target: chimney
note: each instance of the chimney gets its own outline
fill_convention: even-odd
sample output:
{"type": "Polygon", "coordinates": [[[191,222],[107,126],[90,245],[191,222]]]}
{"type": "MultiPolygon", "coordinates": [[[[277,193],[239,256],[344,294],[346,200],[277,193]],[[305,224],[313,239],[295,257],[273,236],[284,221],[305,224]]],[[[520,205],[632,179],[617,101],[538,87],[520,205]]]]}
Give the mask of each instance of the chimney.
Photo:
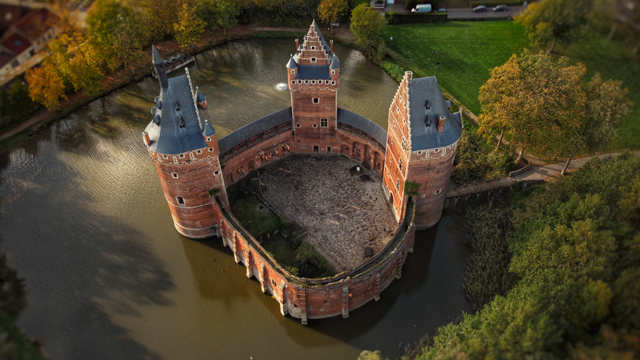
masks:
{"type": "Polygon", "coordinates": [[[333,47],[333,40],[330,40],[330,44],[331,54],[333,55],[334,52],[333,47]]]}
{"type": "Polygon", "coordinates": [[[296,47],[296,54],[298,54],[299,50],[299,39],[295,39],[296,47]]]}
{"type": "Polygon", "coordinates": [[[145,132],[147,131],[143,132],[143,138],[146,145],[149,146],[150,144],[150,138],[147,132],[145,132]]]}
{"type": "Polygon", "coordinates": [[[438,133],[442,133],[444,129],[444,126],[446,117],[445,116],[441,116],[439,117],[438,126],[438,133]]]}

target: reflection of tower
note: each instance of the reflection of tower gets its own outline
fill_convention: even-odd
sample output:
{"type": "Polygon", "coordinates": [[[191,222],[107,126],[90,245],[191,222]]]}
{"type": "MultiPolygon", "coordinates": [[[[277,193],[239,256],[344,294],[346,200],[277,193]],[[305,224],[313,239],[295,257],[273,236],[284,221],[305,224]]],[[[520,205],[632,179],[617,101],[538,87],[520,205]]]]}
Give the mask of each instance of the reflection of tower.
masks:
{"type": "Polygon", "coordinates": [[[219,150],[214,128],[209,123],[208,106],[205,96],[198,90],[194,93],[188,71],[184,75],[172,78],[167,78],[163,60],[154,45],[152,50],[154,66],[161,86],[160,94],[156,99],[156,106],[151,109],[153,119],[143,133],[144,140],[152,157],[177,230],[185,236],[198,239],[216,235],[218,226],[214,222],[213,202],[215,198],[223,205],[228,207],[228,202],[219,159],[219,150]]]}
{"type": "Polygon", "coordinates": [[[289,85],[291,93],[295,151],[302,152],[319,151],[320,146],[329,139],[334,137],[337,129],[337,97],[339,85],[340,67],[339,61],[333,52],[333,42],[328,46],[314,21],[304,39],[303,44],[296,49],[296,54],[292,56],[287,65],[289,85]]]}
{"type": "Polygon", "coordinates": [[[413,79],[412,72],[406,72],[389,110],[388,134],[383,182],[397,218],[402,218],[406,202],[405,193],[405,181],[414,182],[420,186],[415,200],[416,206],[416,228],[432,227],[440,219],[458,142],[462,132],[461,112],[452,115],[449,110],[452,102],[444,100],[435,76],[425,78],[413,79]]]}

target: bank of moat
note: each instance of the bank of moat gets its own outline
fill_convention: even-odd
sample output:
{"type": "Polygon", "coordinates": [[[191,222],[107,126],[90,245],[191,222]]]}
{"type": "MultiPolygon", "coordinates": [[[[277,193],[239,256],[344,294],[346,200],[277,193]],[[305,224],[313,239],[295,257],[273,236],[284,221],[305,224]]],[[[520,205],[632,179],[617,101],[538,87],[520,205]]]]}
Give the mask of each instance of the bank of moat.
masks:
{"type": "Polygon", "coordinates": [[[391,103],[389,111],[388,132],[366,118],[336,106],[340,82],[340,62],[333,52],[333,42],[326,43],[314,21],[301,43],[296,39],[295,51],[286,66],[292,106],[264,117],[218,140],[208,118],[216,109],[192,83],[189,74],[168,79],[160,53],[153,47],[153,62],[162,88],[151,111],[153,119],[142,134],[154,163],[177,231],[187,237],[200,239],[217,236],[232,250],[236,261],[247,266],[247,277],[257,277],[264,292],[269,292],[280,304],[282,314],[300,318],[304,325],[308,319],[341,315],[347,318],[350,311],[380,297],[380,293],[395,278],[400,278],[402,265],[413,246],[415,229],[432,226],[439,221],[462,126],[460,113],[449,113],[450,102],[445,102],[435,77],[415,79],[410,71],[406,73],[391,103]],[[337,275],[320,279],[307,279],[293,275],[274,259],[232,214],[227,188],[260,169],[267,189],[263,196],[287,217],[299,217],[300,224],[309,229],[308,242],[336,266],[337,275]],[[306,161],[343,157],[371,172],[370,180],[342,190],[337,168],[331,168],[306,180],[289,181],[272,173],[281,164],[288,164],[292,154],[305,155],[303,162],[286,170],[303,179],[307,170],[302,164],[306,161]],[[418,192],[405,194],[407,182],[419,184],[418,192]],[[372,249],[366,256],[363,250],[368,247],[372,249]]]}

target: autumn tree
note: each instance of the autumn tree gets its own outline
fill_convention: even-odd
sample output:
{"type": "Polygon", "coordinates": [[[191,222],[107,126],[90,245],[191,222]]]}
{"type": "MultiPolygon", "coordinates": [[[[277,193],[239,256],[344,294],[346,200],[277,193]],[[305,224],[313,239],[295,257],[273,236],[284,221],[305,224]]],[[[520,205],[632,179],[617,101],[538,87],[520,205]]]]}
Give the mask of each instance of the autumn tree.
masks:
{"type": "Polygon", "coordinates": [[[67,99],[63,78],[53,64],[46,62],[41,65],[43,66],[29,69],[26,72],[25,78],[28,84],[30,98],[35,102],[42,104],[49,109],[56,109],[61,99],[67,99]]]}
{"type": "Polygon", "coordinates": [[[568,44],[581,35],[584,28],[588,23],[588,18],[593,6],[593,0],[543,0],[538,2],[532,2],[523,13],[516,17],[516,21],[524,25],[527,32],[533,43],[540,46],[545,46],[551,43],[548,53],[552,53],[558,41],[568,44]]]}
{"type": "Polygon", "coordinates": [[[627,114],[632,104],[627,97],[628,89],[622,87],[622,81],[609,80],[604,81],[597,72],[590,82],[585,87],[586,102],[584,111],[579,119],[579,126],[570,129],[564,138],[559,149],[562,155],[567,156],[568,159],[562,172],[563,176],[567,170],[574,155],[581,152],[587,152],[592,153],[606,146],[616,134],[623,116],[627,114]]]}
{"type": "MultiPolygon", "coordinates": [[[[345,14],[348,9],[348,0],[322,0],[319,6],[317,11],[319,19],[324,23],[331,24],[337,22],[341,16],[345,14]]],[[[333,26],[331,26],[332,32],[333,30],[333,26]]]]}
{"type": "Polygon", "coordinates": [[[387,25],[387,20],[377,11],[372,8],[367,7],[367,4],[359,4],[352,12],[350,29],[356,37],[356,43],[368,52],[374,53],[380,50],[382,46],[382,37],[381,33],[383,28],[387,25]]]}
{"type": "Polygon", "coordinates": [[[179,9],[177,22],[174,23],[174,34],[183,51],[190,45],[195,49],[195,44],[200,38],[206,27],[206,23],[196,15],[196,8],[184,1],[179,9]]]}
{"type": "Polygon", "coordinates": [[[569,65],[567,58],[561,58],[557,61],[542,53],[533,54],[525,50],[521,56],[514,55],[503,65],[492,70],[490,79],[480,88],[480,99],[482,110],[479,132],[488,137],[505,134],[509,136],[511,145],[520,149],[516,163],[520,160],[526,148],[530,147],[542,155],[553,155],[557,148],[557,143],[563,141],[562,135],[578,127],[584,112],[585,98],[582,79],[586,71],[582,64],[569,65]]]}

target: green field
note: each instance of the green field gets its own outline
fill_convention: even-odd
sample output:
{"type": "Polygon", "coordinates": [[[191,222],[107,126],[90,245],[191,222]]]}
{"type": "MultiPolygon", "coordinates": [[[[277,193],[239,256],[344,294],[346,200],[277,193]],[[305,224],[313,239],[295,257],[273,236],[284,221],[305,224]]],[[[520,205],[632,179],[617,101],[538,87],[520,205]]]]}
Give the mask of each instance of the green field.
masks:
{"type": "MultiPolygon", "coordinates": [[[[480,114],[480,105],[478,99],[479,89],[490,76],[490,69],[503,64],[512,54],[520,52],[530,44],[523,27],[510,21],[498,21],[496,22],[450,22],[442,24],[420,24],[397,26],[388,26],[384,31],[391,57],[402,66],[413,71],[418,76],[431,76],[434,72],[435,64],[439,61],[438,74],[438,81],[442,88],[475,114],[480,114]]],[[[606,33],[584,42],[567,47],[557,46],[557,54],[568,56],[573,62],[582,62],[587,68],[590,76],[598,70],[605,79],[621,79],[630,91],[629,97],[636,105],[624,120],[619,132],[619,136],[609,148],[613,149],[640,149],[640,62],[632,54],[629,46],[618,40],[610,42],[603,41],[606,33]]]]}

